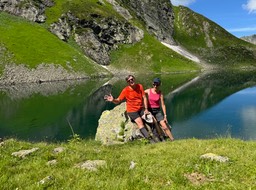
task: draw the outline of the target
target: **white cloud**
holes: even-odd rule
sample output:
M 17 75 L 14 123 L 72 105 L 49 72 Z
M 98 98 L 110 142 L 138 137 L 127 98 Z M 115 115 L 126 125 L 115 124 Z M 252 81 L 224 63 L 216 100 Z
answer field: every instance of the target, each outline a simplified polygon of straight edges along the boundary
M 256 27 L 246 27 L 244 28 L 240 28 L 228 29 L 229 32 L 245 32 L 252 31 L 256 31 Z
M 246 10 L 250 12 L 248 13 L 256 13 L 256 0 L 248 0 L 247 3 L 248 4 L 243 4 L 242 7 Z
M 171 3 L 176 6 L 181 5 L 186 6 L 190 5 L 190 4 L 195 2 L 197 0 L 171 0 Z

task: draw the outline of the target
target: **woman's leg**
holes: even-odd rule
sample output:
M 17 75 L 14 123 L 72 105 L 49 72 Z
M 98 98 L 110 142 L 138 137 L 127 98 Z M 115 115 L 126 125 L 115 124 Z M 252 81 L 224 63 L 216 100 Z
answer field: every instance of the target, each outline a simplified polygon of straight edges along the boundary
M 172 142 L 174 140 L 174 138 L 169 128 L 164 120 L 162 120 L 161 119 L 160 124 L 163 130 Z

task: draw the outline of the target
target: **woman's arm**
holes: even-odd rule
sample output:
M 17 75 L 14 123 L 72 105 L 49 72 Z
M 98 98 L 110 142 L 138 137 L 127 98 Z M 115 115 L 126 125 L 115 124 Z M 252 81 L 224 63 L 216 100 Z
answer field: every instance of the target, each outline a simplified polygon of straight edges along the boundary
M 161 105 L 164 116 L 164 118 L 167 122 L 167 120 L 166 108 L 163 95 L 162 93 L 160 97 L 161 103 Z

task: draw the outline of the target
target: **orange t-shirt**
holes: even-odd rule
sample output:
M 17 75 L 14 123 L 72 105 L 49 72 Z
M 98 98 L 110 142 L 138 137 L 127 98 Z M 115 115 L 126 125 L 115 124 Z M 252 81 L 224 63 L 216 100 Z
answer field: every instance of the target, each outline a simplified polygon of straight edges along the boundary
M 120 94 L 118 98 L 118 99 L 122 101 L 122 100 L 126 99 L 126 108 L 127 112 L 136 112 L 142 109 L 143 105 L 143 97 L 145 94 L 143 87 L 141 84 L 135 84 L 135 89 L 133 89 L 129 86 L 125 87 Z

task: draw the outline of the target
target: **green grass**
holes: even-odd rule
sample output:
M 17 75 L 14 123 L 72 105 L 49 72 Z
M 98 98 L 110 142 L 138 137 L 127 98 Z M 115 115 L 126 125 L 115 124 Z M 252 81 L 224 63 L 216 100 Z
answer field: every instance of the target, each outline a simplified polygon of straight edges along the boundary
M 12 61 L 17 64 L 24 64 L 30 68 L 34 68 L 38 65 L 42 63 L 51 64 L 51 63 L 61 65 L 68 70 L 71 68 L 75 71 L 79 71 L 90 74 L 90 75 L 100 71 L 106 71 L 96 64 L 92 63 L 92 61 L 84 56 L 81 52 L 74 48 L 70 45 L 60 40 L 43 27 L 35 23 L 29 22 L 17 17 L 1 12 L 0 15 L 0 37 L 1 35 L 0 42 L 1 46 L 4 46 L 9 54 L 13 55 Z
M 111 55 L 111 61 L 112 59 L 111 66 L 116 68 L 120 68 L 131 71 L 143 73 L 163 73 L 180 72 L 184 72 L 199 70 L 200 68 L 198 65 L 180 55 L 168 48 L 163 45 L 153 37 L 146 32 L 145 33 L 144 38 L 139 42 L 133 45 L 124 45 L 120 47 L 117 51 L 113 51 Z
M 110 4 L 105 1 L 101 1 L 105 3 L 100 3 L 100 1 L 96 0 L 71 0 L 73 1 L 65 0 L 55 0 L 55 5 L 46 9 L 47 23 L 50 24 L 57 21 L 63 13 L 67 13 L 69 11 L 77 17 L 81 19 L 97 19 L 92 17 L 92 15 L 97 15 L 101 18 L 106 17 L 117 17 L 121 20 L 121 16 L 115 11 L 114 10 Z
M 255 165 L 256 152 L 252 150 L 256 149 L 256 143 L 251 141 L 244 141 L 228 138 L 223 138 L 208 140 L 199 140 L 195 139 L 179 140 L 155 144 L 145 144 L 141 142 L 134 142 L 123 145 L 103 146 L 94 141 L 80 141 L 77 137 L 69 142 L 58 144 L 36 143 L 23 142 L 10 139 L 5 141 L 1 148 L 0 161 L 0 168 L 2 172 L 0 179 L 0 183 L 1 189 L 93 189 L 104 189 L 108 190 L 119 189 L 185 189 L 189 190 L 198 189 L 225 189 L 252 189 L 256 188 L 255 178 L 256 174 Z M 106 165 L 95 171 L 84 170 L 73 167 L 77 164 L 87 160 L 102 160 L 106 161 Z M 213 153 L 222 156 L 228 157 L 229 161 L 225 163 L 214 161 L 201 159 L 200 156 L 207 153 Z M 39 150 L 22 159 L 11 155 L 14 152 L 21 150 L 34 148 L 39 147 Z M 194 184 L 187 179 L 186 175 L 190 175 L 194 173 L 199 174 L 207 179 L 205 181 L 199 178 L 193 180 L 199 184 Z M 58 154 L 53 153 L 53 149 L 60 146 L 65 147 L 64 151 Z M 41 185 L 39 181 L 50 175 L 52 179 Z M 46 163 L 52 159 L 57 159 L 57 164 L 51 166 Z M 135 168 L 129 169 L 131 161 L 136 163 Z

